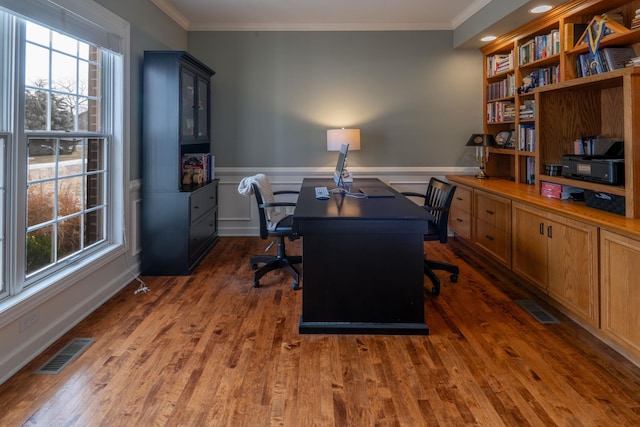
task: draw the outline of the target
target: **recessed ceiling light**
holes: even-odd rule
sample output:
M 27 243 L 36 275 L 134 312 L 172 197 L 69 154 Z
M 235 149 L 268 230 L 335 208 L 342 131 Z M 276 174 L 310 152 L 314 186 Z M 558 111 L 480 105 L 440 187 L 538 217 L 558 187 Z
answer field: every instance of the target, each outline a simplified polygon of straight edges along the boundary
M 529 10 L 530 13 L 538 14 L 539 13 L 543 13 L 548 11 L 552 9 L 552 6 L 548 5 L 539 5 L 541 6 L 537 6 Z
M 495 40 L 498 37 L 494 36 L 485 36 L 480 39 L 481 41 L 486 42 Z

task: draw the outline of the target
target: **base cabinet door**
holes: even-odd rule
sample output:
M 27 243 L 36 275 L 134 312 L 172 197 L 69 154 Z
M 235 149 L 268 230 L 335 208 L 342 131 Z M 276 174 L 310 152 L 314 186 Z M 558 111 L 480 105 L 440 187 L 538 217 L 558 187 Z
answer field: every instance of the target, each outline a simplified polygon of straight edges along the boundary
M 514 202 L 512 206 L 513 218 L 513 271 L 528 279 L 573 313 L 594 326 L 599 326 L 598 263 L 598 228 L 520 203 Z
M 636 359 L 640 358 L 640 241 L 616 234 L 602 229 L 600 238 L 601 252 L 601 330 L 627 352 Z
M 513 271 L 526 278 L 541 289 L 546 292 L 548 284 L 547 279 L 548 274 L 547 267 L 547 238 L 545 234 L 545 225 L 546 219 L 544 215 L 526 205 L 514 202 L 512 205 L 512 223 L 513 227 L 512 238 L 512 267 Z
M 548 251 L 548 291 L 550 296 L 567 308 L 594 326 L 599 326 L 598 263 L 598 227 L 550 214 L 551 219 L 547 225 Z

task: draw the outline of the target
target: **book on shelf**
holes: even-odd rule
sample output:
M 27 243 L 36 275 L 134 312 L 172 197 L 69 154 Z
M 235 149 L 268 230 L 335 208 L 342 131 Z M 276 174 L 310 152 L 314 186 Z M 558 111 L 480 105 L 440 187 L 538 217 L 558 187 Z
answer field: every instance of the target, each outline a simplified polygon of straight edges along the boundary
M 535 126 L 532 124 L 520 124 L 518 128 L 518 151 L 524 151 L 535 152 Z
M 487 75 L 491 76 L 502 73 L 514 68 L 513 65 L 513 49 L 509 53 L 502 53 L 487 57 Z
M 527 157 L 526 160 L 526 183 L 531 185 L 535 184 L 535 158 L 533 157 Z
M 599 74 L 605 72 L 623 68 L 632 62 L 635 57 L 635 51 L 630 47 L 609 47 L 598 51 L 596 57 L 590 53 L 581 54 L 576 57 L 577 76 L 582 77 Z
M 596 136 L 585 136 L 574 141 L 574 154 L 579 155 L 605 155 L 610 148 L 614 146 L 617 142 L 621 142 L 623 138 L 613 138 L 600 135 Z
M 182 155 L 181 163 L 182 183 L 186 185 L 195 184 L 205 184 L 212 181 L 214 175 L 213 171 L 214 163 L 213 165 L 214 157 L 209 153 L 187 153 Z
M 564 28 L 564 42 L 565 50 L 569 50 L 573 48 L 580 39 L 589 24 L 584 23 L 565 23 Z

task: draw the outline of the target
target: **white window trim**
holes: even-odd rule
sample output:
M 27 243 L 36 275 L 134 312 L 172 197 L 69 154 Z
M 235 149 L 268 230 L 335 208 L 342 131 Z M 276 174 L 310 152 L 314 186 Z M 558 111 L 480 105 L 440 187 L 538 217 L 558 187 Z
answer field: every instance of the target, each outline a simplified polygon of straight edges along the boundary
M 129 23 L 96 3 L 92 1 L 80 0 L 22 0 L 18 3 L 13 0 L 0 0 L 0 6 L 20 14 L 27 19 L 32 19 L 29 12 L 37 9 L 37 5 L 52 4 L 59 6 L 67 13 L 79 16 L 98 27 L 106 30 L 119 38 L 118 49 L 122 55 L 118 65 L 122 73 L 116 73 L 115 90 L 113 91 L 114 123 L 113 128 L 121 131 L 113 133 L 110 170 L 109 174 L 111 178 L 109 199 L 112 206 L 110 210 L 111 217 L 109 235 L 109 244 L 103 249 L 73 264 L 69 268 L 52 275 L 38 284 L 23 290 L 19 294 L 11 296 L 0 302 L 0 328 L 14 321 L 32 308 L 44 302 L 114 260 L 129 252 L 126 226 L 128 222 L 126 216 L 129 211 L 129 178 L 130 164 L 129 159 L 130 145 L 130 28 Z M 16 253 L 16 239 L 11 224 L 15 224 L 15 213 L 6 212 L 5 223 L 5 235 L 7 239 L 6 253 Z M 15 263 L 11 262 L 5 270 L 7 281 L 14 280 L 16 276 Z M 31 6 L 21 13 L 14 8 L 18 6 Z M 15 128 L 17 121 L 15 115 L 11 126 Z M 44 24 L 56 27 L 55 23 L 43 22 Z M 17 185 L 25 185 L 24 178 Z M 20 271 L 20 277 L 24 278 L 24 272 Z M 14 88 L 21 83 L 15 81 Z M 18 153 L 7 153 L 14 156 Z M 24 242 L 20 245 L 24 248 Z

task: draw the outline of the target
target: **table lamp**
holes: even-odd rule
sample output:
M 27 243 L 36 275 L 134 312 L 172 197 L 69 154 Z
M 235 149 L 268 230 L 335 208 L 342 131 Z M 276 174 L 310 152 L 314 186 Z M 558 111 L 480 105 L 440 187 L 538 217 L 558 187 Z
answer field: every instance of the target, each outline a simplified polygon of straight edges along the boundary
M 349 129 L 341 128 L 339 129 L 331 129 L 327 130 L 327 151 L 339 151 L 342 144 L 348 144 L 349 146 L 348 151 L 356 150 L 360 150 L 360 129 Z M 352 182 L 352 178 L 347 169 L 347 162 L 348 152 L 346 159 L 345 157 L 343 172 L 343 178 L 344 182 Z
M 496 146 L 495 140 L 492 134 L 472 134 L 465 146 L 472 146 L 476 147 L 476 159 L 480 164 L 480 169 L 476 177 L 478 179 L 484 179 L 489 178 L 485 172 L 485 166 L 489 156 L 489 147 Z

